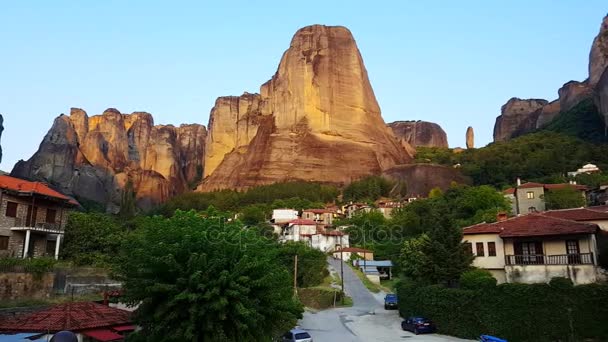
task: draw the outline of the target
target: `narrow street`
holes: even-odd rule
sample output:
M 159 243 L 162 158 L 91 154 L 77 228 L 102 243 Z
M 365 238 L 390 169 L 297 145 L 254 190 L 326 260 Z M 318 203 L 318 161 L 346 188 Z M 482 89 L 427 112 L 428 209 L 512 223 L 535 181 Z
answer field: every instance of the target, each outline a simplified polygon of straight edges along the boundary
M 367 289 L 349 266 L 344 264 L 344 275 L 345 291 L 353 300 L 353 306 L 349 308 L 342 308 L 330 309 L 317 312 L 306 312 L 300 323 L 301 328 L 309 331 L 315 342 L 354 341 L 355 342 L 380 341 L 393 341 L 404 339 L 411 341 L 433 341 L 437 342 L 450 341 L 469 341 L 439 334 L 417 335 L 401 330 L 400 326 L 401 320 L 397 310 L 383 310 L 383 293 L 373 294 Z M 332 258 L 328 258 L 329 265 L 339 273 L 341 261 Z

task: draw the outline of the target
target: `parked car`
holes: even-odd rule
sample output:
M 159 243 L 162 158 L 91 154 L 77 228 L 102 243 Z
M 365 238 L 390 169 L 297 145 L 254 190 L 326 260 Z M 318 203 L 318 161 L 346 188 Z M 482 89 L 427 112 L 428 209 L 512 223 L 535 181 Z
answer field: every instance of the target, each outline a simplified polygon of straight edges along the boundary
M 397 309 L 398 307 L 398 299 L 396 294 L 387 294 L 384 299 L 384 306 L 385 310 L 393 309 Z
M 422 317 L 410 317 L 402 321 L 401 325 L 402 329 L 406 331 L 410 331 L 417 335 L 421 333 L 433 333 L 437 331 L 435 324 L 430 320 L 426 318 Z
M 501 339 L 500 338 L 488 335 L 481 335 L 479 339 L 480 342 L 508 342 L 507 340 Z
M 300 329 L 293 329 L 283 335 L 282 340 L 284 342 L 313 342 L 313 340 L 310 334 L 304 330 Z

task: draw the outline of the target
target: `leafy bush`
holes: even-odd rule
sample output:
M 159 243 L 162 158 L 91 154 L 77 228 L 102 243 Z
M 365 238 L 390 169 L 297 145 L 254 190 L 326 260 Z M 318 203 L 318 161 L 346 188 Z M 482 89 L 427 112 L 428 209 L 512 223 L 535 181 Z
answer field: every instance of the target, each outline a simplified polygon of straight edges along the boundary
M 470 270 L 463 273 L 460 277 L 460 287 L 467 289 L 472 289 L 483 288 L 485 287 L 490 288 L 496 286 L 497 282 L 490 272 L 484 269 L 475 268 Z
M 490 334 L 512 341 L 580 341 L 588 339 L 595 341 L 608 341 L 608 325 L 600 323 L 608 320 L 608 311 L 605 306 L 608 301 L 608 284 L 596 284 L 573 286 L 568 286 L 567 281 L 562 279 L 555 279 L 549 284 L 503 284 L 491 287 L 485 286 L 473 288 L 448 288 L 436 285 L 424 286 L 408 281 L 402 281 L 397 286 L 400 303 L 401 316 L 422 315 L 435 321 L 440 332 L 465 338 L 474 338 L 482 334 Z M 486 278 L 478 274 L 466 276 L 481 279 Z
M 326 258 L 328 257 L 322 252 L 309 246 L 303 242 L 287 242 L 279 247 L 279 260 L 289 271 L 292 275 L 294 271 L 294 261 L 295 255 L 298 255 L 298 262 L 297 283 L 298 287 L 309 287 L 319 285 L 328 274 Z
M 390 195 L 390 192 L 394 185 L 392 182 L 387 179 L 380 176 L 370 176 L 351 183 L 343 190 L 343 199 L 346 201 L 374 201 L 381 197 L 386 197 Z

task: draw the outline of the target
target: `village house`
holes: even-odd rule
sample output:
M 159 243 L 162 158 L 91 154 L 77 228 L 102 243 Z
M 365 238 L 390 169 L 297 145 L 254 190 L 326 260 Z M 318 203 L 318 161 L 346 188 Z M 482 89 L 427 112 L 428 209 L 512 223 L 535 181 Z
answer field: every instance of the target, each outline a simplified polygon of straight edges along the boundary
M 347 218 L 351 218 L 357 214 L 357 213 L 364 212 L 370 212 L 373 208 L 370 206 L 364 203 L 355 203 L 351 202 L 351 203 L 344 205 L 342 210 L 344 214 Z
M 340 248 L 349 246 L 349 235 L 340 230 L 328 230 L 324 224 L 318 223 L 312 220 L 300 219 L 295 219 L 281 226 L 276 226 L 280 229 L 279 236 L 279 241 L 283 242 L 294 241 L 301 241 L 306 243 L 313 248 L 326 252 L 330 252 Z
M 379 212 L 381 212 L 385 218 L 390 219 L 392 214 L 393 210 L 402 207 L 402 203 L 401 202 L 389 199 L 380 199 L 375 202 Z
M 277 224 L 286 223 L 290 221 L 295 220 L 299 218 L 299 213 L 297 210 L 291 209 L 274 209 L 272 215 L 271 222 Z
M 546 210 L 545 199 L 545 194 L 553 190 L 562 189 L 569 187 L 574 189 L 580 191 L 582 198 L 586 200 L 586 193 L 588 189 L 586 186 L 568 183 L 554 184 L 546 184 L 529 182 L 522 184 L 518 178 L 518 186 L 515 188 L 510 188 L 503 191 L 504 196 L 508 199 L 511 205 L 513 214 L 516 215 L 545 211 Z
M 129 311 L 111 307 L 93 302 L 71 302 L 53 306 L 40 310 L 20 315 L 10 318 L 0 318 L 0 341 L 12 337 L 25 341 L 33 340 L 40 341 L 47 341 L 52 338 L 55 333 L 62 331 L 72 331 L 80 341 L 86 342 L 93 341 L 123 341 L 127 335 L 136 329 Z M 14 341 L 18 339 L 9 339 Z
M 569 177 L 576 177 L 577 175 L 584 174 L 588 174 L 597 173 L 601 172 L 599 168 L 594 164 L 588 163 L 583 166 L 575 171 L 569 172 L 567 173 Z
M 333 221 L 337 214 L 335 211 L 327 209 L 306 209 L 302 211 L 302 219 L 315 221 L 315 222 L 329 226 L 333 225 Z
M 345 248 L 338 249 L 333 253 L 333 257 L 337 259 L 350 260 L 353 255 L 358 259 L 374 260 L 374 255 L 373 251 L 361 248 L 355 247 L 343 247 Z
M 597 261 L 597 234 L 599 230 L 598 224 L 568 220 L 539 213 L 533 213 L 507 219 L 505 215 L 500 215 L 497 223 L 483 223 L 468 227 L 463 229 L 463 240 L 475 257 L 473 266 L 487 270 L 500 282 L 541 283 L 550 281 L 554 277 L 565 277 L 570 279 L 576 284 L 594 283 L 599 279 L 599 269 Z
M 79 205 L 75 200 L 52 189 L 42 182 L 32 182 L 0 174 L 0 256 L 17 257 L 36 257 L 49 255 L 58 258 L 61 242 L 69 211 Z

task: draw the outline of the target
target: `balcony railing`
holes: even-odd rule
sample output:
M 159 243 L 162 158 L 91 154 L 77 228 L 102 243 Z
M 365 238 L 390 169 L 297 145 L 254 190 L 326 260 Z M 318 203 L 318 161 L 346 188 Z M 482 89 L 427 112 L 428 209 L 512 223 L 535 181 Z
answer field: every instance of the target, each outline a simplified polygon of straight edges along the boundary
M 36 223 L 27 225 L 27 226 L 31 227 L 40 228 L 48 230 L 55 230 L 60 231 L 61 229 L 61 224 L 58 222 L 52 223 L 42 222 L 38 222 Z M 24 218 L 16 217 L 14 223 L 14 227 L 26 227 L 26 220 Z
M 593 253 L 582 253 L 578 254 L 550 255 L 506 255 L 505 258 L 506 265 L 594 265 L 594 260 Z

